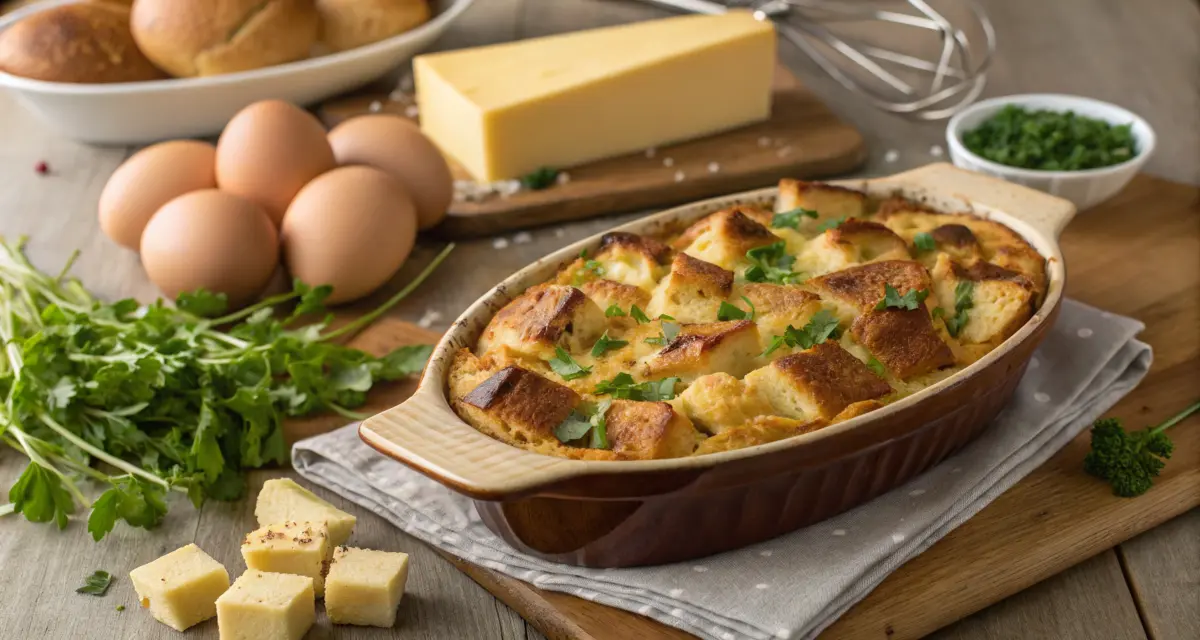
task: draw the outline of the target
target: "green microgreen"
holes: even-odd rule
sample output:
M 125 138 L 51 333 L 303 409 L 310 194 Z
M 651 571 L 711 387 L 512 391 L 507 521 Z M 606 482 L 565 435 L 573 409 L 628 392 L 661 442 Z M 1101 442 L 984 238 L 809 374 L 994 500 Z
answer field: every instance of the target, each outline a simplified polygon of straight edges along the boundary
M 963 280 L 958 282 L 955 288 L 955 315 L 944 319 L 948 332 L 953 336 L 957 337 L 967 322 L 968 318 L 968 310 L 973 307 L 973 293 L 974 285 L 972 281 L 967 280 Z
M 789 324 L 783 335 L 773 336 L 768 346 L 759 357 L 766 357 L 776 350 L 784 346 L 808 349 L 831 338 L 836 338 L 839 332 L 839 321 L 831 312 L 825 309 L 820 309 L 800 330 Z
M 795 258 L 786 252 L 786 243 L 782 240 L 771 244 L 748 250 L 745 255 L 751 266 L 746 269 L 743 276 L 748 282 L 768 282 L 778 284 L 791 284 L 799 282 L 804 279 L 803 275 L 792 271 Z
M 675 387 L 681 380 L 675 376 L 655 381 L 648 381 L 637 384 L 630 374 L 622 372 L 610 380 L 602 381 L 595 386 L 594 393 L 598 395 L 610 394 L 615 398 L 642 401 L 663 401 L 673 399 L 675 395 Z

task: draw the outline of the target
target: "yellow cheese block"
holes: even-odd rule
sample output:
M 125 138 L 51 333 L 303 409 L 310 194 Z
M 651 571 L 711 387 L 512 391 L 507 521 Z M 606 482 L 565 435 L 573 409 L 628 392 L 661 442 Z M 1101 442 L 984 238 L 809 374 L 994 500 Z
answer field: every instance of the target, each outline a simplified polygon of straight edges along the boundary
M 313 578 L 315 594 L 320 598 L 324 593 L 324 576 L 325 564 L 332 551 L 328 538 L 328 529 L 325 522 L 293 522 L 265 526 L 248 534 L 242 543 L 241 552 L 248 568 L 260 571 L 303 575 Z
M 300 640 L 315 622 L 315 601 L 312 578 L 304 576 L 248 570 L 216 601 L 219 640 Z
M 326 582 L 325 609 L 333 624 L 344 624 L 392 627 L 395 623 L 396 611 L 403 594 L 408 573 L 408 556 L 404 553 L 342 547 L 335 549 Z
M 260 526 L 289 522 L 326 522 L 329 532 L 329 545 L 334 546 L 344 544 L 351 534 L 357 518 L 338 509 L 288 478 L 280 478 L 266 481 L 258 497 L 255 508 L 255 515 Z
M 413 61 L 422 130 L 480 181 L 517 178 L 544 166 L 560 168 L 726 130 L 768 118 L 770 110 L 771 86 L 775 60 L 775 38 L 772 24 L 754 19 L 750 12 L 736 11 L 722 15 L 677 17 L 463 50 L 423 55 Z
M 230 586 L 229 577 L 225 567 L 209 556 L 195 544 L 189 544 L 130 572 L 130 579 L 142 607 L 150 609 L 150 613 L 158 620 L 178 631 L 182 631 L 217 614 L 215 602 Z

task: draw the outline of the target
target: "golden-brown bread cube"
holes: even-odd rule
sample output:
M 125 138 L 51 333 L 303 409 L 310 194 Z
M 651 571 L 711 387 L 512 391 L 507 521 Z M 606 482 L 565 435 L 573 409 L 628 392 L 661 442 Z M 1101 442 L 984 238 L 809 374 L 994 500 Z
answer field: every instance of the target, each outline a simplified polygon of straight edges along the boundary
M 680 457 L 690 455 L 696 447 L 697 434 L 690 420 L 666 402 L 647 402 L 615 399 L 605 416 L 606 430 L 611 450 L 618 459 L 656 459 Z
M 801 251 L 794 268 L 811 275 L 819 275 L 841 270 L 854 265 L 883 260 L 910 260 L 911 256 L 904 240 L 882 224 L 858 219 L 849 219 L 837 227 L 827 230 L 808 241 Z
M 645 311 L 651 318 L 666 314 L 683 323 L 698 323 L 711 322 L 717 319 L 720 303 L 728 297 L 731 291 L 734 278 L 733 273 L 713 264 L 701 260 L 684 253 L 674 255 L 670 272 L 655 288 Z
M 778 242 L 779 238 L 754 218 L 762 216 L 765 212 L 745 207 L 734 207 L 710 215 L 693 224 L 675 241 L 674 246 L 686 254 L 729 270 L 734 270 L 748 263 L 745 257 L 746 251 Z
M 578 289 L 572 286 L 544 284 L 531 287 L 498 311 L 481 334 L 478 345 L 480 355 L 502 346 L 533 359 L 546 360 L 554 358 L 556 346 L 574 354 L 590 348 L 605 329 L 604 311 Z
M 649 293 L 635 286 L 606 279 L 597 279 L 585 283 L 579 287 L 599 308 L 607 313 L 608 308 L 615 305 L 626 315 L 607 317 L 609 323 L 616 323 L 624 326 L 635 321 L 629 315 L 632 307 L 636 306 L 646 311 L 650 297 Z
M 742 425 L 727 429 L 702 441 L 693 455 L 701 455 L 745 448 L 776 441 L 811 432 L 825 427 L 829 424 L 822 420 L 803 421 L 779 416 L 757 416 Z
M 742 295 L 753 303 L 755 313 L 754 320 L 765 343 L 771 336 L 783 334 L 789 324 L 801 329 L 822 307 L 819 296 L 794 286 L 780 285 L 765 283 L 746 283 L 736 287 L 729 301 L 740 308 L 747 307 Z
M 1047 285 L 1045 270 L 1045 259 L 1026 243 L 998 246 L 987 254 L 989 262 L 1008 270 L 1018 272 L 1024 276 L 1032 283 L 1033 287 L 1035 306 L 1039 305 L 1046 293 Z
M 641 366 L 643 379 L 656 379 L 675 376 L 687 383 L 703 375 L 721 371 L 739 377 L 753 368 L 756 357 L 762 350 L 757 331 L 753 322 L 746 320 L 684 325 L 677 336 L 659 351 L 643 359 Z
M 658 240 L 627 232 L 610 232 L 602 236 L 599 248 L 594 256 L 581 257 L 563 267 L 556 276 L 557 284 L 580 286 L 588 281 L 604 278 L 637 287 L 650 292 L 666 270 L 663 264 L 670 254 L 670 248 Z
M 876 375 L 864 364 L 833 341 L 826 341 L 804 351 L 776 359 L 769 365 L 756 370 L 746 376 L 746 385 L 754 385 L 767 400 L 776 414 L 800 420 L 829 419 L 835 416 L 851 403 L 878 398 L 891 392 L 891 387 Z
M 861 192 L 833 185 L 788 179 L 780 180 L 776 210 L 782 212 L 800 208 L 817 211 L 818 219 L 806 219 L 802 224 L 814 227 L 827 220 L 841 218 L 863 218 L 867 212 L 867 196 Z
M 929 310 L 923 306 L 913 310 L 889 308 L 881 311 L 869 311 L 858 317 L 852 324 L 851 337 L 865 348 L 893 375 L 903 380 L 955 364 L 955 358 L 951 349 L 940 337 L 932 322 Z
M 849 420 L 860 416 L 885 406 L 882 402 L 873 399 L 863 401 L 855 402 L 847 406 L 830 420 L 831 424 Z
M 956 337 L 962 344 L 998 344 L 1013 334 L 1032 316 L 1034 309 L 1034 285 L 1029 279 L 1019 273 L 979 260 L 965 267 L 943 255 L 939 259 L 931 273 L 938 299 L 942 301 L 944 317 L 949 320 L 957 315 L 954 307 L 955 293 L 959 283 L 969 280 L 972 284 L 972 307 L 966 310 L 967 320 Z
M 691 383 L 679 397 L 679 403 L 683 412 L 691 419 L 696 428 L 710 434 L 716 434 L 726 429 L 742 425 L 757 416 L 771 414 L 771 407 L 759 394 L 756 388 L 750 387 L 742 380 L 723 372 L 719 372 L 699 377 Z
M 471 423 L 500 440 L 519 445 L 558 444 L 553 430 L 568 416 L 581 400 L 580 396 L 570 389 L 533 372 L 514 366 L 508 366 L 496 372 L 465 393 L 458 393 L 462 385 L 451 383 L 455 409 L 470 419 Z
M 919 263 L 906 260 L 887 260 L 851 267 L 808 280 L 805 284 L 834 307 L 840 320 L 849 322 L 862 313 L 872 310 L 885 295 L 885 285 L 891 285 L 901 296 L 911 291 L 930 291 L 931 282 L 928 272 Z

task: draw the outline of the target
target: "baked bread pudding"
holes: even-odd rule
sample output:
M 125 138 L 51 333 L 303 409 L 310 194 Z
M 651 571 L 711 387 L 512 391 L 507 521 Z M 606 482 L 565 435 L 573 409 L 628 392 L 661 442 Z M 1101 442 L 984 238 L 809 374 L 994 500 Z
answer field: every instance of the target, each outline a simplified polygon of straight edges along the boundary
M 658 238 L 617 231 L 604 235 L 597 250 L 562 266 L 553 280 L 525 290 L 495 314 L 472 350 L 460 349 L 449 368 L 448 395 L 457 414 L 480 431 L 512 445 L 548 455 L 597 460 L 638 460 L 700 455 L 766 443 L 817 430 L 879 408 L 952 375 L 998 346 L 1030 319 L 1046 293 L 1045 259 L 1005 225 L 967 213 L 941 213 L 898 197 L 878 201 L 856 191 L 828 184 L 783 180 L 775 210 L 741 205 L 708 215 L 678 233 Z

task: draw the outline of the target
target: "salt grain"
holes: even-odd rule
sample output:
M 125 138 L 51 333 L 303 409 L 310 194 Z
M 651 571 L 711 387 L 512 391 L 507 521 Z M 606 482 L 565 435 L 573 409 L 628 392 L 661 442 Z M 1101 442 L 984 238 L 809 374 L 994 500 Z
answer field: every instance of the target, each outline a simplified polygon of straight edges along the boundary
M 506 249 L 509 245 L 509 241 L 505 238 L 499 237 L 494 239 L 492 244 L 494 249 Z
M 404 112 L 406 116 L 410 118 L 414 118 L 418 117 L 419 113 L 419 107 L 416 105 L 410 105 L 406 107 Z
M 685 173 L 681 170 L 677 170 L 674 175 L 674 181 L 678 183 L 678 182 L 682 182 L 685 178 Z
M 561 238 L 565 236 L 565 229 L 563 228 L 559 228 L 555 229 L 554 234 L 556 237 Z
M 884 161 L 888 163 L 892 163 L 896 162 L 899 158 L 899 152 L 893 149 L 887 151 L 884 155 Z
M 757 142 L 759 147 L 765 148 L 771 146 L 771 138 L 763 136 L 765 137 L 759 137 Z
M 383 106 L 380 101 L 372 101 L 369 106 L 369 111 L 373 113 L 377 113 L 381 111 Z
M 720 171 L 720 167 L 719 163 L 715 162 L 710 162 L 707 166 L 708 171 L 711 173 L 717 173 Z
M 674 159 L 670 157 L 667 157 L 663 159 L 662 163 L 664 167 L 672 167 L 674 164 Z
M 556 177 L 556 183 L 559 185 L 564 185 L 570 182 L 571 178 L 570 174 L 564 171 L 560 171 Z
M 407 93 L 411 93 L 413 90 L 415 85 L 414 78 L 411 74 L 407 74 L 400 79 L 398 86 L 401 91 Z
M 422 328 L 429 328 L 432 326 L 442 318 L 442 313 L 432 309 L 427 309 L 417 323 L 418 326 Z
M 792 151 L 792 146 L 786 146 L 781 148 L 777 152 L 777 156 L 781 158 L 790 155 Z
M 532 241 L 532 235 L 528 232 L 522 231 L 514 235 L 513 239 L 513 243 L 518 244 L 524 244 L 528 243 Z
M 391 91 L 388 97 L 390 101 L 397 102 L 401 102 L 405 100 L 409 95 L 398 89 Z
M 933 145 L 930 149 L 930 155 L 934 157 L 941 157 L 944 152 L 943 148 L 939 145 Z

